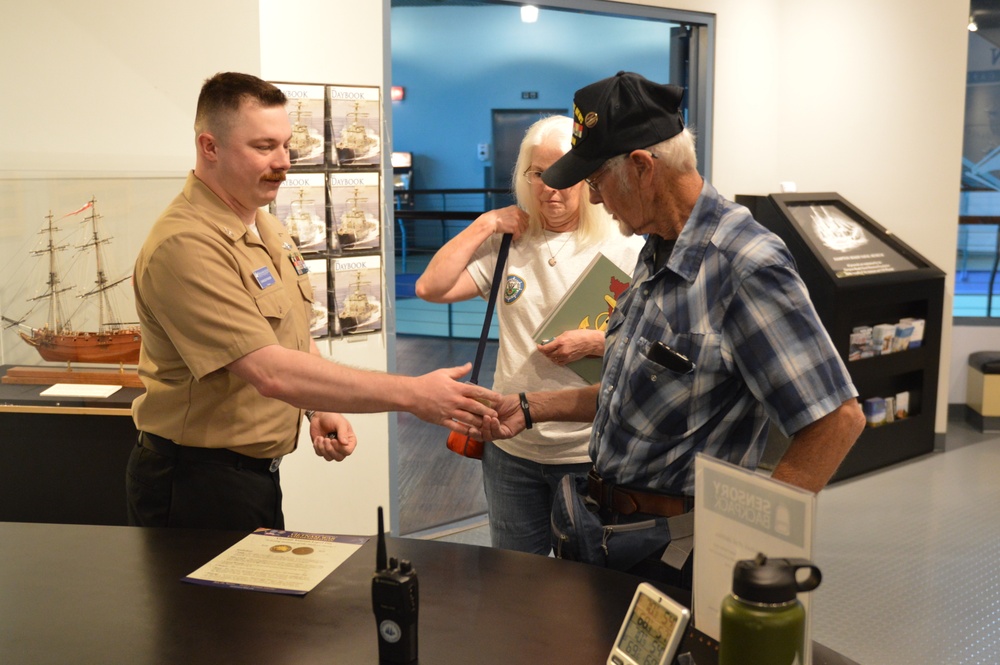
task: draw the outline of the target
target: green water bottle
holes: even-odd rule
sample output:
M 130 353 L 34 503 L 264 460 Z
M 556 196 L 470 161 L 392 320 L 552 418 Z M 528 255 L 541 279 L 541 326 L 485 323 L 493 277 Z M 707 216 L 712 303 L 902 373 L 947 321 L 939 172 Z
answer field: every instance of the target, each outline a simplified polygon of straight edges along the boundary
M 814 590 L 821 582 L 821 573 L 816 566 L 804 559 L 770 559 L 759 553 L 755 559 L 738 561 L 734 567 L 732 593 L 723 600 L 721 611 L 721 629 L 718 665 L 800 665 L 804 662 L 805 610 L 797 598 L 798 593 Z M 803 580 L 798 580 L 796 574 L 801 569 L 808 569 L 810 574 Z

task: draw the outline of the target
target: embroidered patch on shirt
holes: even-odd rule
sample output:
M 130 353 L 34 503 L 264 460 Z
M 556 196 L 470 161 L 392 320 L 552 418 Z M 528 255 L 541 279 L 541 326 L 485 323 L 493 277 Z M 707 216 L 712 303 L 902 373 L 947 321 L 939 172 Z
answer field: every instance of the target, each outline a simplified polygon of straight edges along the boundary
M 510 304 L 517 300 L 523 293 L 525 289 L 525 283 L 523 279 L 516 275 L 508 275 L 505 286 L 503 296 L 504 301 L 506 304 Z

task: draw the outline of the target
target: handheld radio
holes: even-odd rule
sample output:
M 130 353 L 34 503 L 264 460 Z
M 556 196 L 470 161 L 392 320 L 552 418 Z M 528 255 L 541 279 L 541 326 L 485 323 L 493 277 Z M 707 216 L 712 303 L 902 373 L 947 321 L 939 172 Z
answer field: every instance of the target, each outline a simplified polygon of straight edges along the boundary
M 372 602 L 378 630 L 379 661 L 393 663 L 409 663 L 417 660 L 418 614 L 418 583 L 417 574 L 408 560 L 387 559 L 382 509 L 378 506 L 378 534 L 375 572 L 372 581 Z

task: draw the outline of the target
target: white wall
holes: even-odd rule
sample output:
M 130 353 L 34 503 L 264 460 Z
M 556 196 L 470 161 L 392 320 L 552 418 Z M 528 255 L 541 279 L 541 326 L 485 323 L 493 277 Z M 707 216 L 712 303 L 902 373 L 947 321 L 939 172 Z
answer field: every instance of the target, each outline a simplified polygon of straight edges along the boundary
M 0 112 L 5 132 L 0 168 L 8 171 L 121 172 L 171 172 L 182 175 L 193 166 L 193 113 L 201 82 L 215 72 L 229 70 L 256 72 L 260 69 L 257 4 L 243 0 L 181 1 L 166 3 L 129 2 L 122 0 L 37 0 L 33 2 L 7 2 L 4 8 L 4 37 L 0 42 L 0 56 L 5 64 L 1 74 L 6 93 Z
M 966 405 L 968 373 L 968 358 L 971 353 L 982 351 L 1000 351 L 1000 330 L 995 326 L 956 326 L 953 331 L 952 341 L 954 345 L 945 353 L 950 355 L 951 370 L 948 379 L 948 404 Z
M 959 200 L 959 181 L 964 115 L 968 0 L 942 0 L 915 3 L 903 0 L 631 0 L 638 4 L 717 14 L 713 182 L 723 195 L 764 194 L 778 191 L 779 181 L 796 181 L 799 192 L 838 192 L 946 272 L 942 349 L 952 348 L 951 316 Z M 946 430 L 950 356 L 942 353 L 936 431 Z

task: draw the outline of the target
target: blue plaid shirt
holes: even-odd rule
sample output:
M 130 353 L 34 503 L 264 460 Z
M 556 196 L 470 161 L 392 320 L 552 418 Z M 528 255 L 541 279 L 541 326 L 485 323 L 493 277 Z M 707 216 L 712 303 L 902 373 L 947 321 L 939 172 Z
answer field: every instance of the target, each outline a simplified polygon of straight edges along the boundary
M 766 441 L 769 418 L 788 436 L 829 413 L 858 392 L 809 299 L 806 288 L 783 241 L 756 222 L 746 208 L 726 200 L 707 182 L 664 267 L 655 270 L 655 252 L 663 240 L 651 235 L 639 257 L 631 287 L 619 300 L 608 324 L 605 359 L 590 452 L 599 473 L 609 482 L 693 495 L 695 453 L 702 452 L 752 470 L 757 467 Z M 691 359 L 697 368 L 691 374 L 676 374 L 647 357 L 650 348 L 658 340 Z

